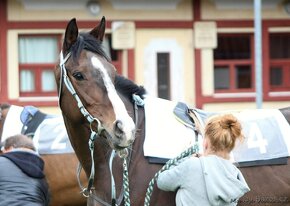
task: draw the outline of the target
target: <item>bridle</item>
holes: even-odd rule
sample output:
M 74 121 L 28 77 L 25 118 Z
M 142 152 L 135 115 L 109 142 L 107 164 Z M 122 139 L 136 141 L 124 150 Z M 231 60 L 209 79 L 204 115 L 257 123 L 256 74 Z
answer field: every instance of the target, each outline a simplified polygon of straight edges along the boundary
M 64 83 L 66 87 L 75 99 L 77 101 L 77 105 L 80 111 L 90 124 L 91 125 L 95 120 L 98 124 L 98 129 L 97 127 L 98 135 L 104 129 L 98 119 L 93 117 L 86 109 L 82 103 L 73 86 L 68 76 L 67 75 L 67 71 L 65 67 L 65 64 L 70 57 L 71 57 L 71 53 L 69 52 L 64 59 L 63 54 L 61 50 L 60 57 L 60 73 L 61 71 L 60 80 L 60 87 L 58 95 L 59 99 L 59 107 L 60 105 L 60 104 L 62 88 L 63 83 Z
M 94 140 L 98 137 L 99 137 L 102 131 L 104 130 L 99 120 L 98 119 L 93 117 L 86 109 L 82 103 L 73 86 L 67 74 L 67 70 L 66 69 L 65 64 L 72 54 L 69 52 L 64 59 L 63 54 L 61 50 L 60 57 L 60 70 L 61 74 L 60 79 L 60 87 L 58 96 L 59 98 L 59 105 L 60 107 L 61 100 L 62 84 L 64 83 L 66 87 L 71 94 L 75 99 L 77 103 L 77 105 L 80 111 L 87 120 L 89 122 L 90 126 L 91 134 L 89 140 L 89 148 L 90 150 L 92 163 L 91 168 L 91 172 L 87 188 L 87 191 L 83 191 L 84 194 L 89 192 L 91 190 L 94 180 L 94 173 L 95 175 L 94 166 L 94 156 L 93 158 L 94 150 Z M 92 125 L 95 121 L 97 124 L 97 132 L 96 132 L 92 129 Z
M 91 172 L 88 181 L 88 187 L 83 187 L 80 182 L 80 174 L 82 167 L 80 163 L 77 172 L 78 182 L 81 189 L 81 193 L 86 197 L 91 197 L 98 202 L 103 205 L 107 206 L 120 204 L 124 195 L 126 204 L 126 205 L 130 205 L 129 192 L 129 184 L 128 171 L 127 158 L 132 156 L 127 149 L 118 152 L 119 156 L 123 159 L 123 189 L 126 191 L 122 191 L 118 200 L 118 204 L 116 203 L 116 199 L 115 184 L 113 175 L 112 170 L 112 163 L 115 156 L 115 150 L 112 150 L 110 159 L 109 164 L 111 179 L 112 203 L 110 204 L 104 201 L 98 197 L 92 192 L 95 173 L 94 156 L 94 142 L 96 138 L 98 138 L 105 129 L 103 127 L 99 119 L 92 116 L 87 110 L 82 103 L 71 82 L 67 74 L 65 64 L 71 56 L 70 51 L 64 58 L 62 50 L 60 56 L 60 64 L 59 62 L 60 70 L 60 76 L 59 91 L 58 95 L 59 99 L 59 106 L 61 106 L 61 95 L 63 84 L 65 85 L 68 90 L 75 99 L 78 107 L 83 116 L 86 118 L 90 125 L 91 134 L 89 140 L 89 146 L 92 164 L 91 167 Z M 144 104 L 143 100 L 137 95 L 133 94 L 134 105 L 135 113 L 135 121 L 137 125 L 138 119 L 138 106 L 143 106 Z M 93 131 L 92 125 L 95 121 L 97 124 L 97 131 Z

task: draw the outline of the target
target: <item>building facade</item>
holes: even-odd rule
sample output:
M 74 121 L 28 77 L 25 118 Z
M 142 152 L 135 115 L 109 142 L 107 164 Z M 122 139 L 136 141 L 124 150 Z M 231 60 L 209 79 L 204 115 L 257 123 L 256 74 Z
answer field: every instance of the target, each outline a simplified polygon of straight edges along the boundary
M 104 15 L 107 21 L 106 38 L 104 42 L 104 47 L 111 58 L 119 73 L 145 87 L 150 95 L 177 101 L 184 101 L 191 106 L 213 111 L 232 109 L 250 109 L 256 107 L 255 78 L 254 13 L 252 0 L 235 1 L 229 0 L 113 0 L 1 0 L 0 5 L 0 89 L 1 101 L 19 105 L 33 105 L 39 107 L 48 112 L 58 113 L 58 100 L 53 72 L 59 55 L 64 31 L 69 20 L 75 18 L 80 29 L 85 32 L 95 26 Z M 282 0 L 262 0 L 262 74 L 263 108 L 278 108 L 290 106 L 290 2 Z

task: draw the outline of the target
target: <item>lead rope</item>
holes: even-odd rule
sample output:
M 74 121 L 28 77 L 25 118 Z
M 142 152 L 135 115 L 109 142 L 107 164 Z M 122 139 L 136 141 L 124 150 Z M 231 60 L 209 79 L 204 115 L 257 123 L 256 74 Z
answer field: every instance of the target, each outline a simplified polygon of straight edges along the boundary
M 109 162 L 109 166 L 111 178 L 111 205 L 114 206 L 116 205 L 116 193 L 115 182 L 113 174 L 112 166 L 113 160 L 115 156 L 115 150 L 112 150 Z
M 94 142 L 97 136 L 96 131 L 95 133 L 92 129 L 91 131 L 91 135 L 90 136 L 89 143 L 88 141 L 90 151 L 91 159 L 91 170 L 88 182 L 88 184 L 87 189 L 86 187 L 84 192 L 83 190 L 83 194 L 87 193 L 88 197 L 91 190 L 91 189 L 93 185 L 94 181 L 95 170 L 94 157 Z
M 149 183 L 146 193 L 145 197 L 144 206 L 149 206 L 152 193 L 153 193 L 153 189 L 154 185 L 158 178 L 159 174 L 166 170 L 167 170 L 173 165 L 174 165 L 180 160 L 184 158 L 193 154 L 198 153 L 199 148 L 198 147 L 198 143 L 196 140 L 195 143 L 192 147 L 190 147 L 175 158 L 168 161 L 166 163 L 154 176 Z M 198 135 L 196 131 L 196 138 L 198 138 Z
M 127 148 L 118 152 L 119 156 L 119 157 L 123 159 L 123 180 L 124 196 L 125 206 L 130 206 L 130 198 L 129 181 L 128 166 L 127 162 L 127 158 L 129 154 L 128 150 Z M 140 97 L 139 95 L 133 94 L 132 99 L 133 97 L 134 103 L 135 115 L 135 119 L 136 125 L 138 122 L 138 106 L 144 106 L 144 102 Z
M 129 180 L 128 169 L 127 158 L 129 153 L 127 148 L 120 151 L 118 151 L 118 154 L 121 159 L 123 159 L 123 182 L 124 194 L 125 206 L 130 206 L 130 201 L 129 184 Z
M 123 172 L 124 192 L 125 206 L 130 206 L 130 200 L 129 185 L 129 180 L 128 169 L 127 162 L 126 158 L 124 158 L 123 163 L 123 170 L 124 170 Z

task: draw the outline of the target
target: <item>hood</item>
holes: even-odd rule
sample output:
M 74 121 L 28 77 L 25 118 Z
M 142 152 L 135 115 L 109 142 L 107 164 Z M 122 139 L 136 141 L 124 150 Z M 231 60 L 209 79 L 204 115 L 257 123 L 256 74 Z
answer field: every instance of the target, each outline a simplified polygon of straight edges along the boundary
M 246 192 L 250 191 L 250 190 L 242 174 L 239 169 L 238 169 L 228 160 L 223 159 L 213 155 L 209 156 L 203 157 L 200 158 L 206 187 L 208 198 L 211 204 L 216 206 L 229 204 L 234 202 L 237 203 L 238 199 L 243 196 Z
M 7 158 L 13 162 L 14 162 L 16 166 L 17 166 L 26 174 L 31 177 L 36 178 L 44 178 L 45 176 L 43 172 L 44 166 L 44 162 L 40 157 L 35 154 L 29 152 L 21 151 L 14 151 L 3 154 L 2 155 L 2 156 Z

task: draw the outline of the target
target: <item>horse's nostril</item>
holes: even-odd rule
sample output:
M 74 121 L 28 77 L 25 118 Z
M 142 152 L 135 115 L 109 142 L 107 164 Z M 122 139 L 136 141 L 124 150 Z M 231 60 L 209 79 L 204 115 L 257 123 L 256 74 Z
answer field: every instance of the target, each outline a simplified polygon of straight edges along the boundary
M 121 121 L 120 120 L 116 120 L 114 128 L 115 134 L 118 138 L 121 138 L 124 132 L 123 131 L 123 125 Z

